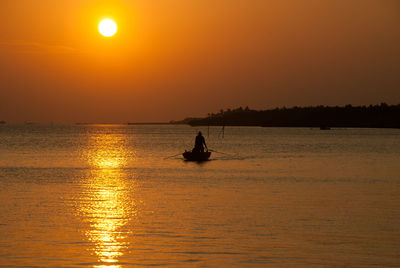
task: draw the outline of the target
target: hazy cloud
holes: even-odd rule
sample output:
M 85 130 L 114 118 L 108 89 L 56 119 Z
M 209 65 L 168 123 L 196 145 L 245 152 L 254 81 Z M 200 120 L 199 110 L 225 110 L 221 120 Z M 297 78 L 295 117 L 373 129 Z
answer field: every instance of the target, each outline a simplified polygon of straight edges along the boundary
M 79 51 L 71 47 L 59 45 L 53 45 L 42 43 L 30 41 L 20 40 L 13 40 L 9 41 L 0 41 L 0 49 L 3 50 L 14 53 L 39 54 L 56 54 L 75 53 Z

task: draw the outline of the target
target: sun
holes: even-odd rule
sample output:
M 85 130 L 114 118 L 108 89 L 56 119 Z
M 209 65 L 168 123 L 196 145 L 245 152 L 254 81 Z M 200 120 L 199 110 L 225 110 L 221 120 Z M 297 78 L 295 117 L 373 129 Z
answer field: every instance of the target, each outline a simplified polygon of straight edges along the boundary
M 110 37 L 114 35 L 117 31 L 117 24 L 111 19 L 104 19 L 99 23 L 98 28 L 99 32 L 104 36 L 106 37 Z

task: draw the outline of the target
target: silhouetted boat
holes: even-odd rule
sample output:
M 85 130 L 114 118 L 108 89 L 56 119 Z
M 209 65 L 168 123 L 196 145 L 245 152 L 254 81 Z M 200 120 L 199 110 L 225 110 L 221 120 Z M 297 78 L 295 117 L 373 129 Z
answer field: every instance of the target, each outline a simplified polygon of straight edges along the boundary
M 209 160 L 209 158 L 211 154 L 211 152 L 196 152 L 186 151 L 183 153 L 183 157 L 188 161 L 205 161 Z
M 327 126 L 322 126 L 321 125 L 320 130 L 330 130 L 331 128 Z

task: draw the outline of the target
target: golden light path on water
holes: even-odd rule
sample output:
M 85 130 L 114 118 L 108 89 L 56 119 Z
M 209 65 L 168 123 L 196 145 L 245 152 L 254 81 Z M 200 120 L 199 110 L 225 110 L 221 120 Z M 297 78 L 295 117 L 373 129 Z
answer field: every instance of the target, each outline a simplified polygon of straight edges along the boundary
M 128 200 L 130 190 L 125 180 L 125 172 L 122 168 L 127 165 L 127 160 L 134 157 L 134 152 L 127 150 L 126 142 L 126 137 L 122 135 L 113 133 L 99 133 L 90 137 L 87 149 L 84 155 L 91 168 L 89 174 L 86 178 L 84 194 L 85 196 L 84 200 L 79 207 L 80 213 L 89 224 L 85 234 L 89 241 L 93 243 L 94 248 L 92 249 L 97 256 L 99 265 L 95 265 L 96 268 L 105 267 L 119 267 L 118 260 L 124 253 L 124 251 L 127 247 L 127 232 L 122 230 L 129 218 L 134 217 L 136 213 L 134 200 Z

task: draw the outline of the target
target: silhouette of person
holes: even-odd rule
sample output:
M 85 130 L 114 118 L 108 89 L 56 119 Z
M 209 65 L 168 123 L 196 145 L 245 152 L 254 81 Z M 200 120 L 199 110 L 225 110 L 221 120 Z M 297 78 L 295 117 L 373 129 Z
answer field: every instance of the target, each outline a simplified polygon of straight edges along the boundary
M 193 150 L 193 152 L 204 152 L 204 147 L 205 146 L 207 149 L 208 151 L 208 148 L 205 141 L 204 137 L 202 135 L 201 131 L 199 131 L 198 134 L 195 139 L 195 146 Z M 204 144 L 204 146 L 202 145 Z

